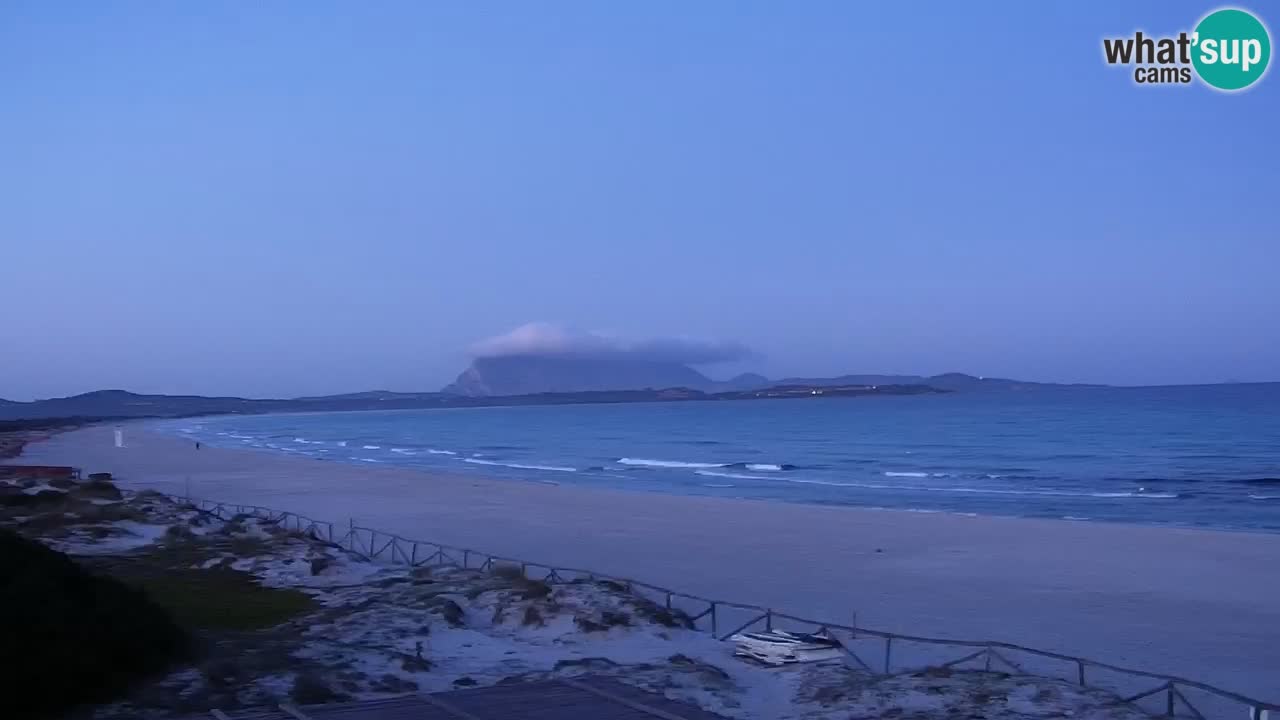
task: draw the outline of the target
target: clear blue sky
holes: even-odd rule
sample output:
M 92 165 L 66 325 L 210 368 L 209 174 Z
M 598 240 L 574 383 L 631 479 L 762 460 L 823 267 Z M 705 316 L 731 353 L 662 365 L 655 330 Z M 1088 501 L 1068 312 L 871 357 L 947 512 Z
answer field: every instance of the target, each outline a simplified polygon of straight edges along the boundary
M 282 395 L 373 389 L 437 389 L 462 369 L 472 342 L 534 320 L 641 340 L 676 336 L 745 343 L 758 357 L 708 369 L 715 377 L 752 369 L 769 375 L 957 371 L 1045 380 L 1145 383 L 1280 379 L 1280 78 L 1275 69 L 1249 92 L 1224 96 L 1201 86 L 1136 88 L 1127 70 L 1103 65 L 1102 36 L 1188 31 L 1212 3 L 467 2 L 31 2 L 0 4 L 0 398 L 29 399 L 113 386 L 141 391 Z M 1275 36 L 1280 9 L 1257 5 Z

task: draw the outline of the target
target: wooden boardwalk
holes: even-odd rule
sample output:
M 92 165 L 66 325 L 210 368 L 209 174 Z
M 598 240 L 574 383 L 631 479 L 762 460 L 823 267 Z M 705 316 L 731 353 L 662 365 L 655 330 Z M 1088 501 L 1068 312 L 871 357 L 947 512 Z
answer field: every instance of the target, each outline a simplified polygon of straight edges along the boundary
M 213 720 L 725 720 L 722 716 L 605 678 L 583 677 L 524 683 L 514 683 L 428 694 L 417 694 L 370 701 L 307 706 L 282 705 L 269 709 L 212 712 L 190 719 Z

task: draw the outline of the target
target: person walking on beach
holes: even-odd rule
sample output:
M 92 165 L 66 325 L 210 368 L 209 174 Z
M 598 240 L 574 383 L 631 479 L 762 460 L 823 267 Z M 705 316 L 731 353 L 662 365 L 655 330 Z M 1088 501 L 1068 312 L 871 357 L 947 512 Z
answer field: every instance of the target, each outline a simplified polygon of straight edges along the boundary
M 198 441 L 196 441 L 195 444 L 195 449 L 199 450 L 201 447 L 201 443 Z

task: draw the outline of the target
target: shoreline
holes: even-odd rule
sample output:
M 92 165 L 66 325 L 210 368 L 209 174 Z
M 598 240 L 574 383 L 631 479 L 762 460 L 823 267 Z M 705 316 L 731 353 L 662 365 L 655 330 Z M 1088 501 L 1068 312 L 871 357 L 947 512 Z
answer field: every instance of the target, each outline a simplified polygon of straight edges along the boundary
M 1280 531 L 1241 526 L 1209 526 L 1180 523 L 1141 522 L 1088 517 L 993 514 L 971 511 L 925 508 L 904 508 L 855 504 L 814 502 L 800 499 L 737 497 L 674 493 L 630 487 L 590 487 L 539 477 L 505 477 L 480 470 L 466 471 L 419 467 L 391 462 L 317 457 L 293 454 L 269 448 L 213 446 L 202 441 L 202 451 L 240 453 L 344 467 L 352 473 L 371 471 L 399 471 L 459 481 L 556 487 L 575 492 L 672 497 L 771 506 L 779 504 L 822 509 L 913 515 L 940 515 L 957 518 L 1035 523 L 1100 525 L 1145 530 L 1240 534 L 1280 538 Z M 194 441 L 179 434 L 162 431 L 153 426 L 162 420 L 152 417 L 110 422 L 109 427 L 131 427 L 134 432 L 187 444 Z M 108 427 L 107 424 L 92 423 L 88 425 L 57 430 L 26 441 L 28 447 L 47 441 L 61 433 Z M 297 412 L 282 415 L 305 414 L 327 415 L 333 412 L 355 413 L 367 410 Z M 404 409 L 384 412 L 417 412 L 421 409 Z M 235 503 L 236 499 L 202 498 Z M 466 409 L 489 409 L 488 405 Z
M 113 448 L 110 426 L 84 427 L 29 446 L 19 462 L 50 462 L 115 473 L 123 487 L 158 489 L 231 502 L 255 503 L 335 521 L 354 516 L 361 524 L 411 537 L 614 573 L 694 593 L 767 606 L 799 615 L 842 621 L 857 611 L 860 624 L 896 632 L 1007 641 L 1191 677 L 1267 698 L 1275 695 L 1275 673 L 1280 670 L 1280 574 L 1280 536 L 1271 533 L 908 511 L 664 494 L 526 482 L 374 465 L 363 467 L 248 449 L 203 448 L 132 424 L 126 448 Z
M 1127 526 L 1273 535 L 1280 535 L 1280 524 L 1179 518 L 1135 517 L 1111 507 L 1070 509 L 1058 508 L 1058 512 L 1041 512 L 1030 506 L 1021 511 L 989 508 L 948 507 L 946 502 L 920 502 L 920 508 L 904 504 L 881 504 L 817 497 L 806 497 L 753 491 L 759 486 L 749 482 L 740 490 L 727 490 L 736 484 L 666 482 L 666 486 L 652 485 L 634 478 L 619 484 L 615 478 L 623 477 L 607 467 L 574 465 L 574 460 L 479 460 L 477 454 L 465 459 L 453 451 L 426 449 L 429 455 L 441 454 L 481 466 L 495 466 L 493 470 L 406 462 L 404 456 L 360 457 L 327 457 L 276 446 L 246 445 L 160 428 L 173 423 L 172 419 L 138 418 L 112 424 L 133 426 L 145 432 L 167 436 L 186 442 L 201 441 L 207 447 L 233 451 L 245 451 L 293 457 L 346 466 L 357 472 L 374 467 L 388 467 L 429 474 L 548 485 L 643 494 L 665 494 L 674 496 L 792 504 L 807 506 L 977 517 L 1115 524 Z M 1047 492 L 958 489 L 956 493 L 1027 495 L 1033 497 L 1060 495 L 1067 499 L 1135 497 L 1145 502 L 1178 501 L 1206 493 L 1200 490 L 1162 490 L 1160 485 L 1150 488 L 1137 486 L 1131 491 L 1100 488 L 1080 490 L 1050 488 Z M 706 468 L 720 470 L 754 469 L 746 462 L 715 464 L 636 460 L 624 456 L 620 462 L 625 465 L 653 464 L 663 470 L 669 467 Z M 780 480 L 805 486 L 846 485 L 841 480 L 792 479 L 787 473 L 763 477 L 724 475 L 699 469 L 694 474 L 757 481 Z M 269 416 L 325 416 L 358 413 L 366 411 L 271 412 Z M 851 488 L 892 489 L 869 480 L 848 483 Z M 419 413 L 415 408 L 378 411 L 382 414 Z M 927 497 L 934 497 L 935 488 L 902 487 L 900 491 L 930 491 Z M 923 477 L 926 473 L 911 472 L 884 472 L 886 476 L 903 475 Z M 772 469 L 805 470 L 810 468 L 774 465 Z M 455 408 L 451 411 L 501 409 L 486 407 Z M 1157 480 L 1131 480 L 1135 484 L 1164 482 Z M 1250 494 L 1249 499 L 1270 500 L 1275 498 Z M 957 477 L 947 472 L 933 477 Z M 365 446 L 365 450 L 379 450 L 378 446 Z M 1237 480 L 1233 482 L 1258 482 L 1251 480 Z M 392 453 L 407 452 L 392 448 Z M 223 416 L 206 416 L 214 420 Z M 247 437 L 231 434 L 233 438 Z

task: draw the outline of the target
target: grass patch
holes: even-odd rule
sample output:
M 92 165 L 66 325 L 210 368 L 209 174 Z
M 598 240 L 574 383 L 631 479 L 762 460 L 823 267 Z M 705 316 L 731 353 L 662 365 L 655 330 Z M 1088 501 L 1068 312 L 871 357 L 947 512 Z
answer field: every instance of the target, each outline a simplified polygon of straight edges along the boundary
M 490 570 L 491 574 L 497 577 L 513 583 L 526 580 L 524 569 L 520 565 L 508 563 L 495 563 Z
M 64 504 L 67 498 L 67 494 L 63 492 L 54 490 L 42 490 L 32 494 L 20 493 L 7 493 L 0 497 L 0 504 L 6 507 L 27 509 L 34 508 L 47 508 Z
M 547 582 L 527 577 L 525 570 L 520 565 L 510 564 L 495 564 L 491 571 L 493 576 L 509 583 L 519 590 L 523 599 L 534 599 L 545 598 L 551 595 L 553 589 Z
M 152 517 L 146 513 L 138 509 L 130 507 L 124 504 L 117 503 L 104 505 L 78 504 L 70 509 L 78 515 L 74 523 L 80 525 L 113 523 L 123 521 L 131 521 L 145 523 L 152 521 Z
M 602 632 L 614 627 L 628 627 L 632 624 L 630 614 L 606 610 L 601 612 L 598 619 L 587 615 L 575 616 L 574 621 L 577 627 L 584 632 Z
M 343 695 L 334 691 L 324 679 L 315 673 L 302 673 L 296 676 L 290 692 L 290 697 L 295 704 L 306 705 L 321 704 L 346 699 Z
M 251 558 L 270 554 L 271 546 L 267 540 L 252 536 L 236 536 L 231 539 L 229 546 L 229 552 L 240 558 Z
M 297 590 L 263 587 L 248 573 L 222 568 L 208 570 L 192 570 L 181 573 L 170 573 L 146 578 L 124 578 L 126 582 L 145 591 L 155 603 L 168 610 L 179 623 L 190 628 L 205 630 L 249 631 L 274 627 L 315 608 L 311 596 Z
M 110 480 L 110 475 L 105 473 L 107 479 L 95 478 L 98 474 L 90 475 L 90 481 L 74 486 L 71 492 L 80 497 L 94 498 L 118 501 L 123 500 L 123 494 Z
M 667 608 L 642 597 L 632 604 L 636 615 L 636 616 L 656 624 L 671 628 L 677 628 L 694 629 L 694 624 L 686 613 L 678 609 Z
M 264 587 L 252 573 L 232 569 L 221 563 L 207 569 L 199 566 L 226 557 L 250 558 L 268 553 L 273 546 L 269 540 L 253 536 L 205 538 L 195 536 L 187 524 L 177 523 L 169 527 L 161 544 L 151 546 L 143 553 L 117 557 L 107 556 L 81 558 L 82 563 L 145 593 L 186 629 L 209 631 L 251 631 L 273 627 L 315 609 L 316 605 L 311 596 L 301 590 Z M 58 512 L 47 512 L 28 519 L 21 527 L 25 532 L 53 536 L 66 533 L 67 529 L 82 528 L 96 536 L 110 536 L 112 523 L 127 520 L 143 522 L 153 519 L 146 513 L 125 503 L 98 505 L 72 499 L 69 503 L 64 494 Z M 63 508 L 75 511 L 75 517 L 66 517 Z
M 545 621 L 540 611 L 536 606 L 530 605 L 525 608 L 522 620 L 522 625 L 527 626 L 541 626 L 545 625 Z
M 440 613 L 449 625 L 453 627 L 461 627 L 465 626 L 465 611 L 454 601 L 447 598 L 435 597 L 427 604 L 434 609 L 439 609 Z
M 521 597 L 524 599 L 539 599 L 549 597 L 552 593 L 552 588 L 548 583 L 538 580 L 526 580 L 521 586 Z
M 105 571 L 128 585 L 143 590 L 157 604 L 169 612 L 180 625 L 193 630 L 212 631 L 250 631 L 274 627 L 315 609 L 316 604 L 310 595 L 297 590 L 262 586 L 250 573 L 223 567 L 204 569 L 184 567 L 171 562 L 184 555 L 179 549 L 159 550 L 137 561 L 111 564 Z

